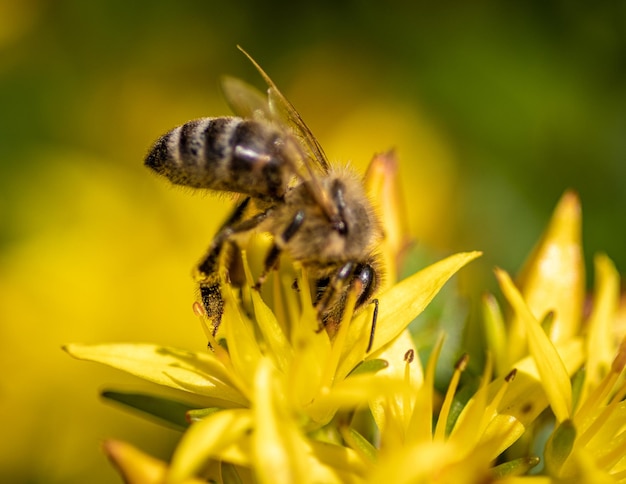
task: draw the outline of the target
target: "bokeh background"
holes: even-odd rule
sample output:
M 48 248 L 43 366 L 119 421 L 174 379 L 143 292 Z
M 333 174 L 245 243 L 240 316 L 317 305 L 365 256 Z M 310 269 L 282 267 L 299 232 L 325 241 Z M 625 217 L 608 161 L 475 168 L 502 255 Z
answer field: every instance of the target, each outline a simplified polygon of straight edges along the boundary
M 252 53 L 301 112 L 331 158 L 364 169 L 372 154 L 395 146 L 401 160 L 403 189 L 409 205 L 410 229 L 420 248 L 440 254 L 480 248 L 486 255 L 468 271 L 475 292 L 494 286 L 491 269 L 495 264 L 513 272 L 519 268 L 546 223 L 557 200 L 568 187 L 579 191 L 583 202 L 585 247 L 588 265 L 594 252 L 607 251 L 622 272 L 626 266 L 626 8 L 625 2 L 528 1 L 429 2 L 243 1 L 0 0 L 0 425 L 0 482 L 119 482 L 98 448 L 104 437 L 124 438 L 157 456 L 167 458 L 179 434 L 98 401 L 102 388 L 142 388 L 138 381 L 109 369 L 72 360 L 59 349 L 67 342 L 148 341 L 200 350 L 206 343 L 190 307 L 195 293 L 189 273 L 230 205 L 227 200 L 171 188 L 141 166 L 146 150 L 159 134 L 194 117 L 229 113 L 217 89 L 220 74 L 231 74 L 262 86 L 257 74 L 234 46 L 239 43 Z

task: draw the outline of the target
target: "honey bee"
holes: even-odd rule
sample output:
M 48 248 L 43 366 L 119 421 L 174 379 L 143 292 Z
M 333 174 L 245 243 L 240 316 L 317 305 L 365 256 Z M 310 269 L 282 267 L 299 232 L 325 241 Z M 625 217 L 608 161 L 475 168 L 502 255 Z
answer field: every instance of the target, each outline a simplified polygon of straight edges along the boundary
M 373 299 L 382 277 L 376 246 L 382 237 L 381 225 L 367 195 L 361 178 L 347 166 L 332 166 L 322 148 L 296 110 L 252 57 L 239 47 L 253 64 L 268 85 L 267 97 L 237 78 L 224 78 L 222 87 L 227 102 L 238 117 L 216 117 L 193 120 L 171 130 L 157 140 L 145 158 L 145 165 L 175 184 L 201 189 L 241 194 L 245 196 L 216 234 L 206 254 L 197 266 L 197 277 L 202 304 L 216 334 L 222 319 L 224 307 L 220 286 L 219 263 L 224 253 L 237 247 L 237 236 L 255 230 L 270 233 L 274 238 L 255 288 L 259 289 L 270 271 L 276 268 L 283 251 L 304 267 L 313 280 L 313 299 L 320 324 L 333 334 L 340 323 L 350 290 L 356 291 L 355 311 L 372 301 L 376 303 L 368 351 L 373 341 L 378 301 Z

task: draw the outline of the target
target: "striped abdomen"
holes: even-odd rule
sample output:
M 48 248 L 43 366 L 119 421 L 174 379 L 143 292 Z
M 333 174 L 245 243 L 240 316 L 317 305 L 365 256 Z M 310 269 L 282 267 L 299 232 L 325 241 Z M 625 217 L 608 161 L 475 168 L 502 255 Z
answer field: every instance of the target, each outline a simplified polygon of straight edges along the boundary
M 276 199 L 284 196 L 288 183 L 292 175 L 283 150 L 284 143 L 282 132 L 265 122 L 232 117 L 219 117 L 215 118 L 203 118 L 191 121 L 170 131 L 157 140 L 145 160 L 145 164 L 175 184 L 198 188 L 205 188 L 214 190 L 236 192 L 264 199 Z

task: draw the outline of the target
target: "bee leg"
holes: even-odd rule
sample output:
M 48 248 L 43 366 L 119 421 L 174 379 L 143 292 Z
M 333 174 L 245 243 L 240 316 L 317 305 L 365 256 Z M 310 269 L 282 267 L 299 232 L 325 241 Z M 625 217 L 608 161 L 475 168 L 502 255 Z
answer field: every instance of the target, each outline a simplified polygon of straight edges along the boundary
M 355 264 L 353 261 L 348 261 L 340 267 L 325 285 L 322 293 L 318 298 L 316 305 L 317 312 L 320 323 L 320 330 L 325 326 L 331 335 L 335 333 L 341 319 L 341 314 L 328 314 L 330 308 L 334 305 L 336 296 L 340 293 L 345 284 L 345 281 L 352 276 Z M 341 301 L 342 306 L 346 301 Z M 318 290 L 319 288 L 319 280 L 318 282 Z M 334 313 L 334 310 L 329 312 Z
M 368 354 L 373 345 L 378 315 L 379 305 L 378 299 L 370 300 L 374 293 L 377 287 L 379 282 L 376 277 L 376 270 L 368 263 L 362 263 L 357 265 L 354 275 L 355 276 L 353 280 L 358 280 L 362 287 L 355 306 L 355 309 L 360 307 L 368 301 L 374 304 L 374 308 L 371 325 L 370 334 L 366 351 Z
M 269 272 L 275 268 L 278 258 L 284 247 L 288 242 L 298 231 L 305 219 L 304 210 L 299 210 L 290 223 L 279 237 L 273 244 L 265 258 L 263 271 L 260 275 L 254 287 L 258 291 L 265 281 Z
M 197 268 L 200 278 L 205 278 L 217 271 L 219 257 L 221 253 L 224 242 L 227 238 L 227 231 L 241 220 L 245 211 L 250 201 L 250 197 L 247 197 L 239 204 L 235 208 L 231 214 L 223 224 L 212 242 L 208 252 L 198 265 Z
M 220 286 L 220 276 L 219 272 L 220 260 L 223 255 L 230 257 L 236 249 L 235 243 L 227 244 L 233 235 L 251 230 L 257 226 L 269 215 L 269 210 L 242 221 L 243 216 L 250 199 L 246 198 L 243 202 L 238 205 L 223 225 L 216 235 L 206 255 L 197 266 L 197 274 L 196 278 L 199 284 L 201 301 L 208 318 L 211 322 L 213 335 L 215 335 L 221 322 L 224 308 L 224 303 Z
M 211 277 L 204 281 L 199 283 L 200 294 L 203 308 L 212 326 L 211 331 L 214 337 L 220 325 L 224 309 L 224 304 L 219 283 L 216 277 Z
M 369 263 L 358 263 L 350 260 L 342 265 L 329 281 L 316 306 L 320 320 L 333 335 L 342 319 L 348 291 L 346 289 L 347 280 L 349 291 L 356 284 L 360 285 L 355 306 L 356 310 L 369 301 L 376 289 L 378 283 L 375 270 Z M 373 344 L 378 312 L 378 300 L 372 300 L 375 306 L 368 344 L 366 352 L 369 352 Z
M 240 203 L 222 226 L 215 236 L 206 255 L 200 262 L 197 267 L 200 278 L 207 277 L 217 271 L 220 256 L 225 242 L 236 233 L 244 232 L 254 228 L 267 216 L 267 212 L 263 212 L 247 220 L 241 221 L 244 213 L 250 201 L 250 196 Z

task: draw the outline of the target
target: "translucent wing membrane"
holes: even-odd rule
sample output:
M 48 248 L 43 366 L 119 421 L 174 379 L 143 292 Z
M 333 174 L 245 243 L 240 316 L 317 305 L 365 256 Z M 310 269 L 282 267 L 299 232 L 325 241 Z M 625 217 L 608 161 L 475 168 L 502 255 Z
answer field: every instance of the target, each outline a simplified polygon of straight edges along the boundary
M 273 118 L 267 98 L 262 92 L 242 80 L 228 76 L 224 76 L 221 80 L 221 85 L 224 97 L 234 114 L 243 118 L 262 119 L 270 120 Z
M 276 117 L 285 121 L 311 153 L 311 160 L 317 164 L 317 168 L 321 169 L 326 174 L 329 169 L 329 164 L 323 149 L 311 131 L 302 119 L 300 115 L 287 98 L 283 95 L 275 84 L 267 74 L 253 58 L 242 48 L 238 46 L 239 50 L 249 59 L 268 85 L 268 98 L 270 109 Z
M 291 148 L 297 151 L 307 174 L 303 179 L 310 192 L 331 222 L 336 223 L 339 217 L 338 210 L 329 198 L 328 193 L 322 189 L 316 172 L 328 173 L 330 167 L 323 149 L 295 108 L 280 91 L 268 75 L 252 57 L 242 48 L 238 46 L 239 50 L 249 59 L 268 85 L 268 104 L 274 119 L 286 125 L 297 140 Z M 300 167 L 294 167 L 297 173 Z

